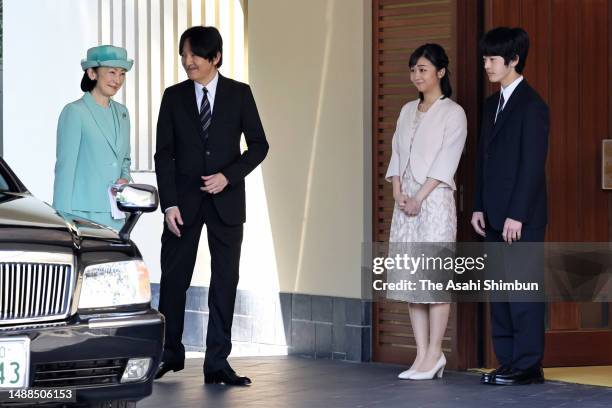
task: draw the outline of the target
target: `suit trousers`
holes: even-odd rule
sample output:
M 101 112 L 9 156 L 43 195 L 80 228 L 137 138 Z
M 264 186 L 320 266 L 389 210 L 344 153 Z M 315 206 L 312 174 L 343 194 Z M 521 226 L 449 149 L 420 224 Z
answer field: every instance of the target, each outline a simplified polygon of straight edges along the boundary
M 545 303 L 540 301 L 525 302 L 521 301 L 506 302 L 490 302 L 491 327 L 494 350 L 499 363 L 503 365 L 508 365 L 521 370 L 541 365 L 544 353 L 545 319 Z M 545 228 L 530 229 L 523 228 L 520 242 L 544 242 Z M 502 232 L 490 228 L 487 221 L 485 242 L 503 242 Z M 531 265 L 525 265 L 525 269 L 530 269 L 529 274 L 532 275 L 535 268 Z M 525 275 L 524 271 L 516 271 L 517 276 Z M 539 276 L 533 276 L 534 280 L 540 280 Z
M 243 224 L 235 225 L 227 225 L 221 220 L 210 195 L 205 194 L 197 215 L 190 225 L 180 226 L 181 237 L 176 237 L 164 222 L 164 231 L 162 235 L 160 296 L 159 309 L 166 319 L 163 361 L 174 363 L 182 362 L 185 357 L 185 349 L 182 343 L 186 298 L 186 293 L 190 284 L 196 260 L 199 241 L 203 226 L 206 225 L 206 229 L 211 260 L 211 275 L 208 298 L 209 315 L 206 340 L 206 352 L 204 366 L 204 373 L 211 373 L 221 369 L 230 368 L 227 360 L 232 348 L 231 333 L 237 285 L 239 278 L 239 264 L 243 231 Z

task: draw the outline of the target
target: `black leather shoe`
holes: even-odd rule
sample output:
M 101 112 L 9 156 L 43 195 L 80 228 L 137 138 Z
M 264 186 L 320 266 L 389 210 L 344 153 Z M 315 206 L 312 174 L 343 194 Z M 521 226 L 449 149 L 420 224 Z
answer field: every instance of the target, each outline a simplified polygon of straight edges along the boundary
M 507 365 L 501 365 L 501 366 L 487 373 L 483 373 L 481 377 L 481 383 L 486 384 L 492 384 L 495 377 L 497 375 L 505 374 L 511 371 L 511 366 Z
M 184 362 L 177 363 L 173 363 L 161 361 L 159 365 L 157 371 L 155 375 L 155 379 L 158 379 L 164 376 L 167 372 L 171 371 L 175 372 L 180 371 L 184 369 Z
M 223 383 L 227 385 L 246 386 L 251 384 L 253 382 L 247 377 L 243 376 L 239 376 L 232 370 L 227 369 L 225 370 L 219 370 L 215 372 L 208 374 L 205 373 L 205 384 L 212 384 Z
M 544 375 L 541 366 L 535 366 L 525 370 L 514 369 L 506 373 L 496 375 L 491 382 L 496 385 L 521 385 L 543 383 L 544 381 Z

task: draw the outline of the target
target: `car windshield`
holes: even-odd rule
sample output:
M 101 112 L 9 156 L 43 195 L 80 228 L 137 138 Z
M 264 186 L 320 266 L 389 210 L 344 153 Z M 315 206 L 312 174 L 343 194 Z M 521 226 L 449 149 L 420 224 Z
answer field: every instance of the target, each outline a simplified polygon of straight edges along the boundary
M 0 157 L 0 192 L 19 192 L 27 190 L 16 177 L 2 157 Z
M 0 174 L 0 192 L 10 192 L 14 190 L 12 189 L 11 189 L 4 176 L 1 171 Z

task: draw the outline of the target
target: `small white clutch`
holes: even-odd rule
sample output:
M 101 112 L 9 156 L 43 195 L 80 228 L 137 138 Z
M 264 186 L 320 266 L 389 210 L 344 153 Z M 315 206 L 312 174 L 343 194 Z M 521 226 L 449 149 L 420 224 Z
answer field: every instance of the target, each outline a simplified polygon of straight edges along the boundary
M 108 187 L 107 193 L 108 191 L 109 202 L 110 200 L 111 215 L 113 219 L 124 219 L 125 217 L 125 213 L 119 210 L 117 206 L 116 199 L 115 195 L 113 194 L 113 190 L 118 188 L 121 184 L 113 184 Z

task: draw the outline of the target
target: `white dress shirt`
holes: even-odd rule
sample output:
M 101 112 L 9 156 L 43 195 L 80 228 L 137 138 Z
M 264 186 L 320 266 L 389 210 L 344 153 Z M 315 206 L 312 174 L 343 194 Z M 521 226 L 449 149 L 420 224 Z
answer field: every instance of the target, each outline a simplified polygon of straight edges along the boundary
M 523 76 L 521 75 L 509 85 L 508 86 L 504 88 L 502 85 L 501 89 L 501 93 L 503 96 L 504 100 L 504 104 L 501 108 L 501 110 L 503 110 L 508 102 L 513 92 L 523 79 Z M 500 111 L 499 102 L 501 101 L 501 97 L 498 103 L 498 107 L 497 111 L 498 113 Z M 497 118 L 497 113 L 496 112 L 495 122 Z
M 218 84 L 219 73 L 217 72 L 212 80 L 208 84 L 204 85 L 194 81 L 197 105 L 198 109 L 198 113 L 200 110 L 202 97 L 203 95 L 203 88 L 206 87 L 207 91 L 207 95 L 210 105 L 211 115 L 213 111 L 215 97 L 216 93 L 217 84 Z

